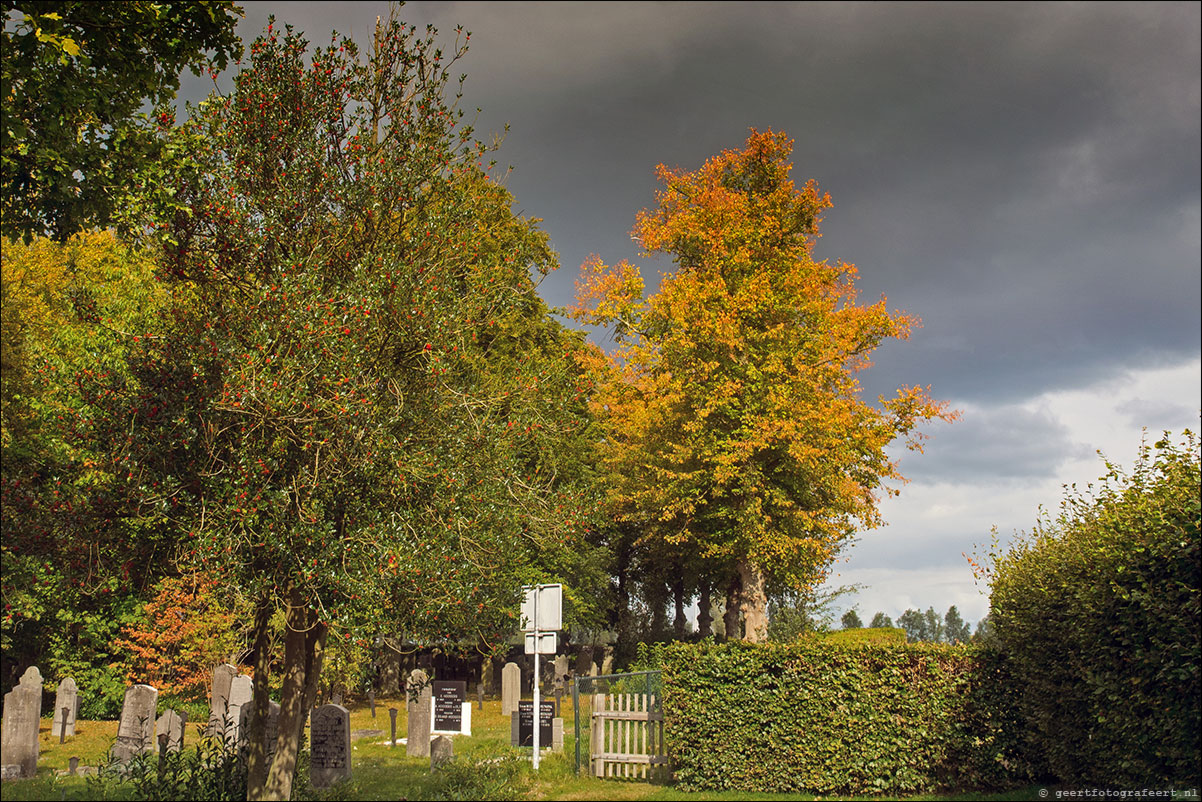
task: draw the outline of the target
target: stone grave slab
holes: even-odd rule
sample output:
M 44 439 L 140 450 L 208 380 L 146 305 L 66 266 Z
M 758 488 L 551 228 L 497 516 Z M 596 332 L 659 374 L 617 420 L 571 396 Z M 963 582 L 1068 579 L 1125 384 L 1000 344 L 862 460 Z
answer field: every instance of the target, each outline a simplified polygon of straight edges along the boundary
M 349 710 L 339 705 L 327 704 L 312 711 L 310 725 L 310 782 L 316 788 L 327 787 L 351 776 L 351 752 Z

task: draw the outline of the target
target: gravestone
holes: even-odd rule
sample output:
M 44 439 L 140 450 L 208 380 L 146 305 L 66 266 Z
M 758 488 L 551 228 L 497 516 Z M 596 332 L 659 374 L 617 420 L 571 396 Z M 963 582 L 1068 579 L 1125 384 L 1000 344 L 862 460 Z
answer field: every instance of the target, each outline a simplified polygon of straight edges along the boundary
M 432 691 L 426 672 L 420 669 L 416 669 L 410 673 L 407 690 L 407 732 L 406 755 L 424 757 L 430 754 Z
M 269 760 L 273 756 L 277 745 L 280 704 L 269 700 L 267 719 L 265 723 L 263 735 L 265 752 Z M 239 746 L 247 746 L 251 725 L 255 714 L 253 701 L 240 705 L 238 725 L 235 737 Z
M 521 700 L 519 704 L 519 709 L 511 717 L 511 746 L 533 747 L 534 705 L 533 700 Z M 555 710 L 554 703 L 540 701 L 540 714 L 539 729 L 540 749 L 551 748 L 553 744 Z
M 431 770 L 436 769 L 443 764 L 449 762 L 454 759 L 453 740 L 450 736 L 440 735 L 431 742 L 430 753 Z
M 38 736 L 42 702 L 42 677 L 36 666 L 31 666 L 23 674 L 18 685 L 4 696 L 2 733 L 0 737 L 0 752 L 5 769 L 4 779 L 26 778 L 35 777 L 39 750 Z
M 227 710 L 228 721 L 225 736 L 225 741 L 241 745 L 245 738 L 245 734 L 240 730 L 244 709 L 253 706 L 253 679 L 247 675 L 239 675 L 232 678 L 229 688 Z
M 432 733 L 439 734 L 461 733 L 464 728 L 464 702 L 466 698 L 466 681 L 434 681 L 432 686 L 433 722 Z
M 112 748 L 112 754 L 115 760 L 124 763 L 136 754 L 145 751 L 152 751 L 155 746 L 155 712 L 158 690 L 144 683 L 127 688 L 118 727 L 116 741 Z
M 562 752 L 564 745 L 564 718 L 557 716 L 552 720 L 552 734 L 551 747 L 554 752 Z
M 552 685 L 553 689 L 563 690 L 570 674 L 569 659 L 567 655 L 562 654 L 556 656 L 554 660 L 554 671 Z
M 521 669 L 516 663 L 507 662 L 502 670 L 502 704 L 501 709 L 502 715 L 508 715 L 518 710 L 518 701 L 521 697 Z
M 228 712 L 228 701 L 231 684 L 233 679 L 238 673 L 237 667 L 229 664 L 222 664 L 214 668 L 211 690 L 211 710 L 207 733 L 214 735 L 223 730 L 223 722 Z
M 339 705 L 327 704 L 312 711 L 310 725 L 310 784 L 316 788 L 322 788 L 351 777 L 349 710 Z
M 77 686 L 73 678 L 69 677 L 62 680 L 57 687 L 51 734 L 57 736 L 64 732 L 63 723 L 63 709 L 67 710 L 65 734 L 72 737 L 75 733 L 75 726 L 79 700 Z
M 278 742 L 279 730 L 280 703 L 269 701 L 267 719 L 264 728 L 265 751 L 268 761 L 274 756 Z
M 611 646 L 604 646 L 602 653 L 602 662 L 600 668 L 600 674 L 605 675 L 610 675 L 613 671 L 614 651 Z M 595 676 L 597 672 L 595 664 L 591 674 Z
M 166 737 L 165 751 L 176 752 L 182 750 L 186 722 L 186 718 L 177 713 L 174 709 L 168 709 L 156 720 L 155 727 L 158 738 Z

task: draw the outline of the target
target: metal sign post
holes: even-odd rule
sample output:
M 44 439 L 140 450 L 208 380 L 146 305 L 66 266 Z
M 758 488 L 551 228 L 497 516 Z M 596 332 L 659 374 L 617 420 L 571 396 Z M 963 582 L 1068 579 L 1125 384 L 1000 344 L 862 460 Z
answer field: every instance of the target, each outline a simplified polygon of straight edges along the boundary
M 539 767 L 540 749 L 540 715 L 541 710 L 540 703 L 540 676 L 539 651 L 537 647 L 539 640 L 538 602 L 541 588 L 536 588 L 534 593 L 533 610 L 534 614 L 533 633 L 535 643 L 533 689 L 534 724 L 533 741 L 533 768 L 537 771 Z
M 562 628 L 562 584 L 548 584 L 525 587 L 526 596 L 522 605 L 523 629 L 533 636 L 524 638 L 529 646 L 532 642 L 534 658 L 533 706 L 534 710 L 533 753 L 533 767 L 537 771 L 540 761 L 540 722 L 541 718 L 540 691 L 540 655 L 543 651 L 544 639 L 541 635 L 550 634 L 549 644 L 553 655 L 557 647 L 555 631 Z

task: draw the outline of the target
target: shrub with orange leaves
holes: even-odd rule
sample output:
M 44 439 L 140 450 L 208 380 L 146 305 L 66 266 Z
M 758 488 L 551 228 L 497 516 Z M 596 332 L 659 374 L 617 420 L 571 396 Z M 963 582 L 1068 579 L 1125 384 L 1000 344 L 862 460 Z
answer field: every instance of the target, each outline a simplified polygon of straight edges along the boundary
M 237 604 L 229 605 L 217 595 L 217 582 L 210 578 L 194 575 L 164 578 L 157 586 L 154 598 L 145 604 L 141 623 L 123 628 L 124 639 L 117 641 L 118 650 L 128 653 L 124 671 L 129 682 L 152 684 L 161 692 L 201 702 L 207 698 L 214 666 L 231 660 L 231 656 L 242 650 L 245 640 L 239 625 L 250 617 Z

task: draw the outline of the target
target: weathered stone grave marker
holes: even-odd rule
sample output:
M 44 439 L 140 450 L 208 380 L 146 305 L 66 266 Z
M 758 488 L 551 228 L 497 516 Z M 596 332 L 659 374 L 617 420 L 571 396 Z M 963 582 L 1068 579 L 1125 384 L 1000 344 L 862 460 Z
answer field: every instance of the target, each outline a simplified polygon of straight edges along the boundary
M 432 689 L 425 671 L 416 668 L 410 675 L 406 691 L 407 699 L 407 731 L 406 754 L 410 756 L 428 756 L 430 752 Z
M 430 751 L 431 771 L 446 763 L 452 761 L 454 757 L 453 740 L 450 736 L 440 735 L 432 741 Z
M 42 700 L 42 676 L 36 666 L 30 666 L 23 674 L 17 686 L 3 697 L 3 724 L 0 736 L 0 747 L 4 768 L 2 775 L 4 779 L 27 778 L 35 776 L 39 749 L 38 737 Z
M 389 712 L 391 720 L 391 743 L 392 747 L 396 747 L 396 725 L 398 712 L 399 712 L 397 708 L 393 708 L 389 707 Z
M 521 669 L 516 663 L 507 662 L 502 670 L 502 715 L 509 715 L 518 710 L 518 702 L 521 696 Z
M 186 723 L 186 714 L 179 714 L 173 709 L 167 709 L 157 720 L 155 724 L 157 736 L 161 740 L 166 737 L 164 750 L 174 752 L 182 751 Z
M 317 788 L 326 787 L 351 776 L 349 710 L 339 705 L 327 704 L 312 711 L 310 725 L 310 783 Z
M 129 761 L 136 754 L 154 749 L 155 710 L 157 702 L 158 690 L 151 686 L 140 684 L 127 688 L 118 727 L 117 737 L 112 749 L 113 758 L 122 763 Z
M 230 664 L 222 664 L 214 668 L 211 690 L 211 710 L 207 733 L 213 735 L 223 731 L 224 725 L 228 712 L 228 702 L 231 684 L 233 679 L 238 673 L 237 667 Z
M 52 735 L 69 736 L 74 736 L 79 697 L 77 686 L 73 678 L 67 677 L 61 681 L 57 687 L 54 708 L 54 718 L 52 724 Z
M 225 733 L 225 741 L 241 745 L 246 737 L 245 732 L 241 730 L 241 723 L 243 719 L 244 708 L 253 707 L 253 679 L 247 675 L 237 675 L 230 681 L 227 709 L 228 724 Z

